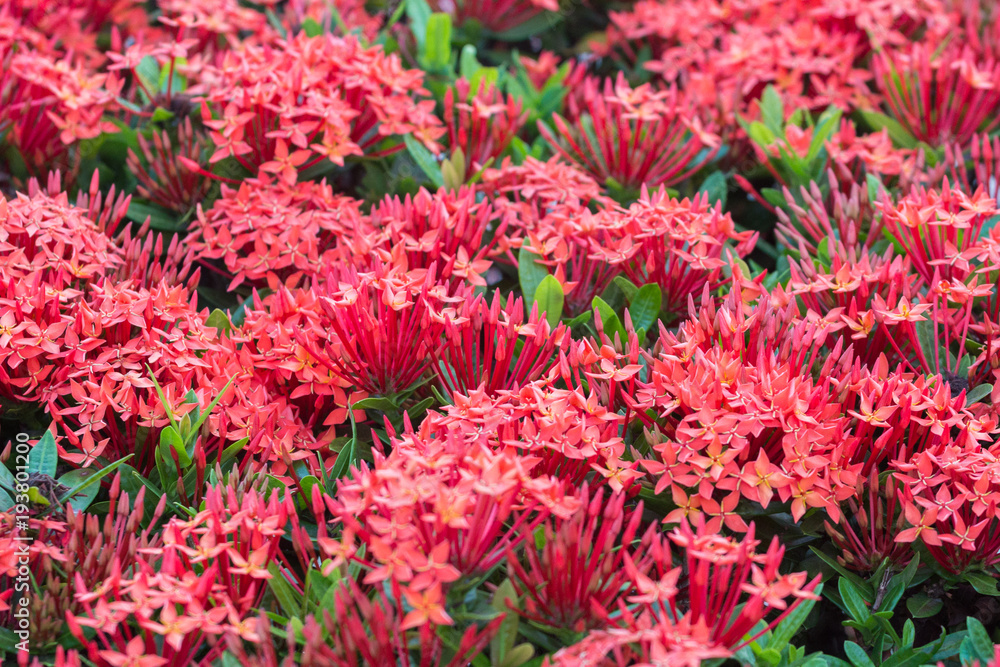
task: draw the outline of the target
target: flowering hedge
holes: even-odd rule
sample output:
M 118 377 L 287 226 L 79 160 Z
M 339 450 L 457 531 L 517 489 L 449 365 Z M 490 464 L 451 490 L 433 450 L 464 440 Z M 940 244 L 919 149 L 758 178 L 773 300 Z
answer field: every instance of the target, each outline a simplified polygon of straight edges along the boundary
M 4 664 L 113 667 L 260 666 L 493 667 L 676 666 L 835 667 L 1000 666 L 1000 400 L 1000 10 L 980 0 L 393 0 L 59 0 L 0 0 L 0 484 L 0 656 Z

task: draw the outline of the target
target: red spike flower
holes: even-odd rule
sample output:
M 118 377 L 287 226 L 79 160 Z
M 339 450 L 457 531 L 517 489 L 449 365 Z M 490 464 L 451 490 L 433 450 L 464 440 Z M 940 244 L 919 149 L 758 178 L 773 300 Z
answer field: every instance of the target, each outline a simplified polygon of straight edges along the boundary
M 820 574 L 808 582 L 806 572 L 783 575 L 778 572 L 785 550 L 774 537 L 766 553 L 759 555 L 752 523 L 745 538 L 738 541 L 715 534 L 700 521 L 693 527 L 685 521 L 670 535 L 670 539 L 684 554 L 684 566 L 674 566 L 667 545 L 650 548 L 655 561 L 654 572 L 645 576 L 626 555 L 626 568 L 632 581 L 632 593 L 617 601 L 617 614 L 612 617 L 606 609 L 608 629 L 596 630 L 579 643 L 554 655 L 554 665 L 576 665 L 584 655 L 591 661 L 606 656 L 616 665 L 641 664 L 699 665 L 702 659 L 723 658 L 767 632 L 807 599 L 820 599 L 814 592 L 821 579 Z M 686 575 L 687 589 L 682 595 L 679 583 L 682 573 Z
M 602 183 L 613 181 L 623 188 L 636 189 L 645 184 L 650 187 L 669 186 L 685 180 L 714 158 L 721 144 L 720 140 L 702 125 L 676 87 L 657 92 L 648 83 L 633 89 L 626 81 L 622 73 L 614 83 L 608 78 L 602 84 L 595 78 L 587 78 L 582 85 L 584 107 L 571 122 L 557 114 L 553 116 L 555 132 L 540 120 L 538 129 L 562 158 L 581 167 Z
M 749 230 L 737 232 L 731 216 L 723 213 L 719 205 L 711 205 L 706 195 L 700 194 L 691 199 L 678 200 L 670 197 L 664 189 L 649 193 L 644 188 L 640 199 L 627 209 L 603 212 L 601 222 L 610 228 L 610 241 L 606 247 L 592 247 L 613 265 L 621 265 L 626 276 L 637 285 L 655 283 L 660 287 L 663 300 L 663 310 L 668 317 L 675 317 L 682 311 L 690 296 L 698 296 L 706 285 L 713 290 L 722 284 L 722 269 L 732 256 L 738 257 L 748 254 L 756 242 L 757 234 Z
M 583 632 L 603 626 L 603 619 L 594 609 L 613 609 L 626 594 L 635 578 L 647 576 L 654 563 L 653 552 L 648 549 L 652 525 L 639 543 L 638 537 L 643 505 L 625 510 L 625 494 L 616 493 L 605 501 L 604 490 L 598 489 L 591 493 L 585 483 L 580 495 L 586 503 L 568 519 L 553 519 L 544 524 L 544 540 L 542 548 L 525 548 L 522 562 L 512 553 L 508 553 L 508 570 L 517 595 L 524 598 L 523 616 L 538 623 Z M 630 558 L 629 566 L 625 567 L 626 557 Z
M 490 304 L 481 295 L 458 306 L 455 317 L 446 321 L 444 329 L 444 345 L 434 348 L 435 370 L 447 394 L 466 393 L 478 389 L 493 397 L 501 390 L 515 390 L 541 377 L 556 361 L 557 353 L 566 349 L 570 341 L 569 332 L 561 322 L 553 329 L 534 307 L 526 322 L 522 300 L 509 294 L 503 307 L 501 294 L 496 291 Z
M 988 132 L 1000 123 L 1000 65 L 993 57 L 981 58 L 969 47 L 954 41 L 942 47 L 929 43 L 915 43 L 910 46 L 883 50 L 874 54 L 872 64 L 877 85 L 891 114 L 915 138 L 935 146 L 943 146 L 954 141 L 965 147 L 977 132 Z
M 378 265 L 373 272 L 358 273 L 352 269 L 329 274 L 327 281 L 337 287 L 320 301 L 324 322 L 329 328 L 298 332 L 298 341 L 315 361 L 356 387 L 376 396 L 389 396 L 405 391 L 414 385 L 430 367 L 432 350 L 438 346 L 445 319 L 442 309 L 447 301 L 464 301 L 464 297 L 450 298 L 434 281 L 434 267 L 418 276 L 395 268 Z

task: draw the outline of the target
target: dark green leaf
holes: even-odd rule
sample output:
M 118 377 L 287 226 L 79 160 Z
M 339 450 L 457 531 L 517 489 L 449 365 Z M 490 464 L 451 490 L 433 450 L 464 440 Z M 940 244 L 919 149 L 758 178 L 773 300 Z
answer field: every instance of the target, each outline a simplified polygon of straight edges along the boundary
M 845 653 L 852 664 L 856 667 L 876 667 L 862 647 L 855 643 L 850 641 L 845 641 L 844 644 Z
M 650 283 L 643 286 L 638 290 L 631 302 L 629 310 L 633 326 L 636 330 L 641 329 L 648 331 L 653 327 L 659 317 L 662 301 L 662 294 L 659 285 Z
M 441 188 L 444 184 L 444 178 L 439 163 L 431 153 L 419 140 L 408 134 L 404 136 L 404 141 L 410 156 L 417 164 L 434 186 L 436 188 Z
M 67 503 L 79 512 L 85 510 L 95 499 L 100 489 L 98 485 L 90 485 L 72 494 L 63 494 L 63 502 Z M 81 487 L 89 478 L 100 472 L 92 469 L 77 469 L 64 474 L 57 481 L 71 490 L 77 487 Z
M 624 276 L 617 276 L 612 282 L 624 295 L 625 299 L 631 302 L 636 296 L 638 292 L 638 287 Z M 603 297 L 609 304 L 614 305 L 612 301 L 606 297 Z
M 981 401 L 992 394 L 993 386 L 987 383 L 982 383 L 969 391 L 966 396 L 966 404 L 969 405 Z
M 1000 596 L 1000 591 L 997 590 L 997 579 L 984 572 L 969 572 L 964 575 L 964 579 L 980 594 L 991 596 Z
M 911 648 L 905 648 L 900 650 L 885 660 L 881 662 L 881 667 L 915 667 L 932 662 L 930 654 Z
M 726 175 L 720 171 L 715 171 L 706 178 L 699 189 L 699 192 L 706 193 L 711 204 L 720 203 L 723 210 L 727 202 L 728 189 Z
M 42 437 L 32 448 L 28 455 L 27 468 L 28 473 L 37 473 L 46 475 L 50 477 L 54 477 L 58 463 L 58 452 L 54 437 L 51 431 L 47 431 Z
M 970 616 L 967 619 L 967 625 L 968 635 L 962 643 L 963 654 L 967 652 L 975 659 L 978 659 L 983 666 L 994 659 L 994 644 L 983 624 L 976 617 Z
M 767 645 L 781 651 L 790 642 L 804 622 L 815 605 L 817 601 L 808 599 L 803 601 L 776 626 Z M 823 585 L 819 584 L 814 592 L 817 596 L 821 594 Z
M 352 408 L 356 410 L 378 410 L 384 412 L 393 412 L 398 411 L 399 407 L 396 403 L 389 399 L 384 397 L 370 397 L 361 400 L 353 404 Z
M 298 616 L 302 611 L 302 598 L 294 589 L 281 571 L 280 566 L 273 562 L 268 564 L 268 570 L 272 577 L 267 580 L 268 584 L 284 612 L 291 618 Z
M 3 463 L 0 463 L 0 488 L 4 488 L 14 490 L 16 482 L 16 480 L 12 474 Z
M 493 36 L 502 41 L 517 42 L 552 30 L 561 19 L 560 14 L 549 12 L 544 12 L 515 27 L 503 32 L 493 34 Z
M 934 616 L 943 608 L 943 604 L 942 600 L 936 598 L 932 598 L 925 594 L 920 593 L 908 598 L 906 605 L 908 610 L 914 619 L 927 618 Z
M 0 489 L 0 512 L 5 512 L 10 510 L 16 504 L 15 501 L 7 491 L 1 488 Z
M 848 579 L 841 577 L 838 582 L 838 590 L 848 612 L 852 618 L 860 623 L 865 623 L 870 614 L 867 606 L 861 594 L 855 586 Z
M 160 207 L 132 200 L 126 213 L 126 217 L 135 222 L 142 224 L 149 218 L 150 228 L 157 231 L 178 232 L 186 229 L 186 224 L 179 219 L 177 215 Z

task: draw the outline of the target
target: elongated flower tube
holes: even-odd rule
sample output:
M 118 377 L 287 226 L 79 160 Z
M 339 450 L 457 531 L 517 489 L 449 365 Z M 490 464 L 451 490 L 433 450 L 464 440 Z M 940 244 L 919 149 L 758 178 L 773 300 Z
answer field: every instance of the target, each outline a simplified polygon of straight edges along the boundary
M 1000 64 L 992 59 L 978 59 L 971 48 L 952 43 L 937 52 L 931 44 L 918 43 L 911 46 L 908 52 L 902 50 L 882 51 L 874 55 L 873 66 L 877 84 L 892 116 L 915 138 L 937 147 L 956 142 L 965 147 L 977 132 L 989 132 L 1000 124 Z
M 575 120 L 569 121 L 556 113 L 553 117 L 555 132 L 540 120 L 539 131 L 562 158 L 579 166 L 603 183 L 613 181 L 625 188 L 669 186 L 685 180 L 714 158 L 721 144 L 720 140 L 698 120 L 691 108 L 675 87 L 657 92 L 648 83 L 633 89 L 620 73 L 615 83 L 606 78 L 602 86 L 597 79 L 589 78 L 583 84 L 584 110 Z

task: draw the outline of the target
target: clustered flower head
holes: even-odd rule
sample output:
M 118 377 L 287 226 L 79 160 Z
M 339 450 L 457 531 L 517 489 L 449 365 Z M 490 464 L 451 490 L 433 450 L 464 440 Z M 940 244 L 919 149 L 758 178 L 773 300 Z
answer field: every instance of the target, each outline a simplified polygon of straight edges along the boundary
M 652 0 L 323 2 L 31 0 L 0 3 L 0 431 L 0 549 L 0 662 L 65 667 L 257 666 L 262 667 L 660 666 L 842 664 L 998 664 L 1000 657 L 986 628 L 1000 576 L 1000 55 L 1000 14 L 975 0 Z M 30 654 L 8 646 L 28 614 Z

